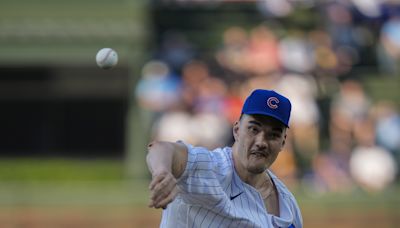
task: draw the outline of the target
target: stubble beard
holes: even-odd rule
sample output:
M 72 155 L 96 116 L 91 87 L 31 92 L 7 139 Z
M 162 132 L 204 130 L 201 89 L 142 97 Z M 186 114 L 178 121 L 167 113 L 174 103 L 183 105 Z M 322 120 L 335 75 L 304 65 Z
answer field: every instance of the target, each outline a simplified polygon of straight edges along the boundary
M 254 174 L 254 175 L 261 174 L 265 172 L 267 168 L 265 166 L 259 167 L 249 167 L 248 165 L 247 170 L 248 172 Z

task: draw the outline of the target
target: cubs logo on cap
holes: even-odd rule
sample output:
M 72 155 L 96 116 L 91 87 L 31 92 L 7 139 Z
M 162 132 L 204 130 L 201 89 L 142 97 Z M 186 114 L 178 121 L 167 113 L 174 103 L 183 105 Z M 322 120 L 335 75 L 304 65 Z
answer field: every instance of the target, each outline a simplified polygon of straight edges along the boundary
M 268 107 L 272 109 L 274 109 L 278 108 L 279 99 L 275 97 L 270 97 L 269 99 L 268 97 L 267 103 Z
M 266 115 L 274 118 L 278 120 L 283 123 L 287 127 L 289 127 L 289 122 L 291 110 L 291 104 L 288 98 L 272 90 L 257 89 L 252 92 L 247 98 L 243 106 L 242 110 L 242 114 L 255 114 Z

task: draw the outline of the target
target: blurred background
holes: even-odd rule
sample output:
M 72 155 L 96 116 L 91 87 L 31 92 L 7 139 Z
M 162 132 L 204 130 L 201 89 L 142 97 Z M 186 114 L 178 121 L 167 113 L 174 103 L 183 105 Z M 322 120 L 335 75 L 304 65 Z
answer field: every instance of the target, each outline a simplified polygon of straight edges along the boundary
M 400 190 L 398 169 L 400 161 L 400 1 L 394 0 L 180 0 L 79 0 L 0 0 L 0 227 L 158 227 L 161 211 L 147 208 L 149 174 L 145 165 L 146 145 L 151 140 L 181 140 L 210 149 L 232 144 L 231 126 L 239 116 L 244 98 L 255 88 L 275 89 L 289 97 L 293 105 L 288 142 L 272 169 L 295 194 L 303 213 L 305 227 L 397 227 L 400 222 Z M 113 48 L 119 53 L 119 63 L 113 70 L 102 70 L 95 64 L 95 54 L 103 47 Z

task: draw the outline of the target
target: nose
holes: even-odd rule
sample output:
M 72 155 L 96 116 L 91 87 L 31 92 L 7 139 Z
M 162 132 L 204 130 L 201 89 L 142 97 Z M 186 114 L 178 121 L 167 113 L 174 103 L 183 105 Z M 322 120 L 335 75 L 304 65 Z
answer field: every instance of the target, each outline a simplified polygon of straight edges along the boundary
M 257 136 L 255 140 L 255 145 L 258 150 L 264 150 L 267 146 L 267 141 L 265 135 L 265 133 L 264 132 L 260 132 Z

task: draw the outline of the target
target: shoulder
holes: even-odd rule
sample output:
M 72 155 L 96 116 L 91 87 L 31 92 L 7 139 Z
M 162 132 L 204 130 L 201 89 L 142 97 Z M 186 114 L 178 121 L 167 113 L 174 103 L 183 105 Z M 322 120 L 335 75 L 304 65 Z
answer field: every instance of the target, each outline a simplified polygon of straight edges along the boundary
M 181 177 L 177 179 L 177 183 L 180 188 L 180 196 L 187 202 L 205 205 L 205 203 L 214 202 L 225 194 L 223 188 L 227 178 L 232 171 L 232 166 L 229 157 L 229 149 L 224 148 L 220 148 L 213 150 L 209 150 L 203 147 L 196 147 L 189 144 L 185 144 L 188 149 L 188 159 L 185 171 Z
M 203 147 L 199 147 L 184 143 L 187 148 L 188 154 L 188 158 L 186 166 L 185 174 L 194 173 L 208 173 L 205 175 L 211 175 L 210 171 L 211 172 L 218 177 L 223 176 L 231 172 L 232 168 L 231 148 L 229 147 L 219 148 L 212 150 Z
M 211 150 L 208 149 L 204 147 L 194 146 L 190 144 L 186 143 L 182 141 L 178 141 L 179 144 L 184 145 L 187 149 L 189 156 L 193 158 L 192 159 L 188 159 L 192 161 L 192 162 L 197 161 L 206 161 L 218 163 L 229 163 L 231 160 L 231 149 L 230 147 L 218 148 Z
M 232 155 L 231 157 L 232 149 L 229 147 L 226 147 L 222 148 L 218 148 L 211 151 L 211 155 L 213 158 L 213 160 L 219 163 L 226 163 L 230 164 L 232 161 Z

